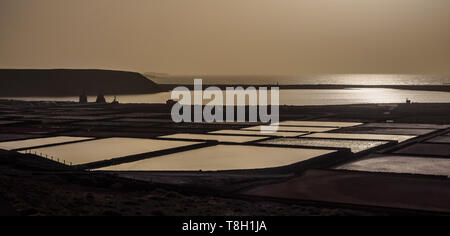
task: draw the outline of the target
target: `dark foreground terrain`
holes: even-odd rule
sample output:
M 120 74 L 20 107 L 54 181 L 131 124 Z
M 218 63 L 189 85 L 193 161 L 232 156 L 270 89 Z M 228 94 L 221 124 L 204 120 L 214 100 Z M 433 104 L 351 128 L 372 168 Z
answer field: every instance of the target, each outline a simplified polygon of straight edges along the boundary
M 0 194 L 2 201 L 1 215 L 139 215 L 151 215 L 158 216 L 163 215 L 184 216 L 213 215 L 236 216 L 271 215 L 378 215 L 383 213 L 333 207 L 317 207 L 306 204 L 285 204 L 272 201 L 254 201 L 218 196 L 214 193 L 179 190 L 173 187 L 140 181 L 136 181 L 103 174 L 72 171 L 54 171 L 60 167 L 50 166 L 35 168 L 41 164 L 28 161 L 31 157 L 3 154 L 0 166 Z

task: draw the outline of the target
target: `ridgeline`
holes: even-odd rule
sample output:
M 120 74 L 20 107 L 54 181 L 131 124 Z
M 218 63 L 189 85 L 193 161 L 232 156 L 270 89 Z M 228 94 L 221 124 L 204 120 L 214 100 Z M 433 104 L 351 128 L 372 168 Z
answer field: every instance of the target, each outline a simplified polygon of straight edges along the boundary
M 133 72 L 106 70 L 88 69 L 0 69 L 0 96 L 4 97 L 7 96 L 77 96 L 82 94 L 91 95 L 104 94 L 109 95 L 130 94 L 153 93 L 160 91 L 157 84 L 138 73 Z

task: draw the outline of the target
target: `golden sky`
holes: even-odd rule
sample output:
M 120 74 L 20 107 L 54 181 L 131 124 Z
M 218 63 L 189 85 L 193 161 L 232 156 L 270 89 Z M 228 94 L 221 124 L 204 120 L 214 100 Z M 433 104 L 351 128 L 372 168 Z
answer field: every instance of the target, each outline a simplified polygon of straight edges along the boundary
M 174 74 L 277 75 L 297 75 L 317 73 L 428 73 L 437 74 L 450 73 L 450 0 L 445 0 L 0 0 L 0 68 L 97 68 L 130 70 L 142 72 L 157 72 Z

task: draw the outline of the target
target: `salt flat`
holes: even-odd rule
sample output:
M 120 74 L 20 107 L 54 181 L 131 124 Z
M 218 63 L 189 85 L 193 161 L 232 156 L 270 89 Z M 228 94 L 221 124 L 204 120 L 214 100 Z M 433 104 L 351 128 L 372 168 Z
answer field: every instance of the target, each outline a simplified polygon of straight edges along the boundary
M 309 149 L 266 147 L 245 146 L 237 145 L 217 145 L 204 148 L 196 149 L 147 159 L 129 163 L 101 168 L 97 170 L 112 171 L 207 171 L 230 170 L 260 169 L 284 166 L 307 160 L 319 156 L 336 152 L 332 150 Z
M 314 126 L 323 127 L 338 127 L 336 128 L 343 127 L 349 127 L 363 124 L 364 123 L 352 122 L 338 122 L 318 121 L 282 121 L 284 122 L 280 122 L 279 125 L 286 126 L 309 126 L 316 127 Z
M 280 132 L 282 131 L 272 132 L 268 133 L 255 130 L 221 130 L 217 131 L 208 132 L 211 134 L 219 134 L 238 135 L 246 135 L 263 136 L 268 137 L 272 136 L 287 137 L 294 137 L 302 135 L 307 134 L 306 132 Z
M 58 137 L 38 138 L 15 141 L 1 142 L 0 145 L 0 149 L 10 150 L 28 148 L 47 145 L 76 141 L 87 140 L 91 139 L 93 138 L 79 137 L 57 136 Z
M 262 144 L 288 145 L 304 146 L 319 147 L 342 148 L 350 148 L 353 153 L 355 153 L 370 149 L 387 143 L 386 141 L 356 140 L 329 139 L 307 138 L 276 138 L 278 139 L 273 139 L 260 142 Z
M 340 133 L 315 133 L 313 134 L 306 135 L 303 137 L 320 138 L 324 138 L 345 139 L 351 139 L 372 140 L 391 140 L 401 142 L 403 142 L 409 139 L 416 137 L 417 136 L 396 135 L 392 135 L 370 134 L 362 134 Z
M 71 162 L 76 165 L 122 157 L 147 153 L 192 145 L 202 143 L 200 142 L 177 141 L 149 139 L 131 138 L 105 138 L 107 139 L 102 139 L 70 144 L 61 145 L 43 148 L 30 149 L 22 152 L 32 151 L 31 152 L 49 156 L 63 160 L 65 160 L 67 164 Z
M 421 157 L 411 156 L 406 156 L 386 155 L 384 156 L 379 156 L 367 158 L 353 162 L 337 167 L 337 169 L 354 170 L 360 171 L 379 172 L 403 173 L 416 174 L 435 175 L 439 175 L 450 176 L 450 159 L 442 158 Z
M 265 137 L 245 136 L 239 136 L 225 135 L 203 134 L 193 134 L 183 133 L 179 133 L 177 134 L 168 135 L 164 136 L 160 136 L 160 138 L 182 139 L 204 140 L 216 140 L 220 142 L 228 142 L 239 143 L 243 143 L 260 140 L 264 138 Z
M 283 132 L 288 132 L 292 131 L 297 132 L 325 132 L 333 130 L 337 129 L 336 128 L 320 127 L 312 127 L 304 126 L 306 127 L 287 126 L 278 126 L 278 131 Z M 257 131 L 266 130 L 264 131 L 270 130 L 268 127 L 264 126 L 255 126 L 251 127 L 241 129 L 243 130 L 248 130 Z

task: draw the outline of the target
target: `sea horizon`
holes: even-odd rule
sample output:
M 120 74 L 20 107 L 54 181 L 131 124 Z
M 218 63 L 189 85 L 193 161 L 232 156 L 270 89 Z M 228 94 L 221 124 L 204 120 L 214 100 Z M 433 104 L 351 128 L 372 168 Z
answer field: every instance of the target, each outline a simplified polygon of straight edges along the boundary
M 141 73 L 145 76 L 157 84 L 193 84 L 193 79 L 198 78 L 203 79 L 203 84 L 210 84 L 230 85 L 234 84 L 247 85 L 359 85 L 363 86 L 390 85 L 406 85 L 410 86 L 433 85 L 450 85 L 450 75 L 438 75 L 416 74 L 327 74 L 305 75 L 296 76 L 282 75 L 163 75 L 165 76 L 146 73 Z

